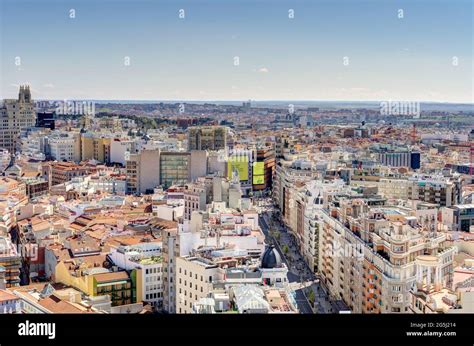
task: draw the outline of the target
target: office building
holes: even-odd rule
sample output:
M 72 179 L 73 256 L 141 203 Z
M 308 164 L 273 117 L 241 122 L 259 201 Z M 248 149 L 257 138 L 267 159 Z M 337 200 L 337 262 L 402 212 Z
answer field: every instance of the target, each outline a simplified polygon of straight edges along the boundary
M 225 150 L 227 143 L 227 128 L 222 126 L 200 126 L 196 127 L 192 127 L 188 128 L 188 150 Z
M 191 177 L 191 154 L 188 152 L 162 152 L 160 156 L 160 172 L 159 176 L 161 185 L 165 189 L 173 185 L 183 185 L 190 181 Z
M 18 149 L 20 131 L 30 127 L 34 127 L 36 122 L 36 117 L 33 100 L 32 102 L 29 86 L 20 86 L 20 89 L 18 99 L 5 99 L 0 107 L 0 148 L 6 149 L 11 153 L 15 153 Z

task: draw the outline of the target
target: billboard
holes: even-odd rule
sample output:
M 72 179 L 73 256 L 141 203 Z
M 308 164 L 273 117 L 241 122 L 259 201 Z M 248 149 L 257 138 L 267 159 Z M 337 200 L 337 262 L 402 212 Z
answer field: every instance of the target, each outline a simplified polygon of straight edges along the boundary
M 232 178 L 232 174 L 234 170 L 237 171 L 239 178 L 240 181 L 245 181 L 249 179 L 248 158 L 239 156 L 241 157 L 237 157 L 233 158 L 233 157 L 229 158 L 228 163 L 228 178 L 230 179 Z
M 253 179 L 253 185 L 257 185 L 264 184 L 265 182 L 264 176 L 263 175 L 259 176 L 255 176 L 254 174 Z
M 253 165 L 253 175 L 264 175 L 264 162 L 254 162 Z
M 254 162 L 253 165 L 253 179 L 252 184 L 255 185 L 265 184 L 264 169 L 264 162 Z

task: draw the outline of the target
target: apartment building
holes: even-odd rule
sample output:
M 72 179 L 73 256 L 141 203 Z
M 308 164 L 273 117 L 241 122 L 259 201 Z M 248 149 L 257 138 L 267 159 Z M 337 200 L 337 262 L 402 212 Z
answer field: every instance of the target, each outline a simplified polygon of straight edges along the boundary
M 49 182 L 44 179 L 40 178 L 31 178 L 29 179 L 25 179 L 24 181 L 26 185 L 26 190 L 27 194 L 30 199 L 33 199 L 37 197 L 42 196 L 48 193 L 49 189 Z
M 409 312 L 412 291 L 419 285 L 430 285 L 437 283 L 449 288 L 452 281 L 452 263 L 456 248 L 447 245 L 445 233 L 422 230 L 414 213 L 409 214 L 395 207 L 370 206 L 361 198 L 342 198 L 321 213 L 322 229 L 320 236 L 320 272 L 322 279 L 333 296 L 343 300 L 354 312 L 370 313 L 397 312 L 404 313 Z
M 280 211 L 283 222 L 292 232 L 297 239 L 300 245 L 300 250 L 304 252 L 303 247 L 305 203 L 306 198 L 302 190 L 306 184 L 317 177 L 318 173 L 312 169 L 312 165 L 307 162 L 300 161 L 294 162 L 282 161 L 281 159 L 277 165 L 275 177 L 273 184 L 273 200 L 277 207 Z
M 101 133 L 83 133 L 81 136 L 81 160 L 96 160 L 102 163 L 110 163 L 110 150 L 111 140 L 110 136 L 99 134 Z
M 420 176 L 416 175 L 408 179 L 413 182 L 410 193 L 412 199 L 419 200 L 448 207 L 460 203 L 460 190 L 459 181 L 454 179 L 435 176 Z
M 10 239 L 4 236 L 0 236 L 0 267 L 3 267 L 4 271 L 3 272 L 5 283 L 5 288 L 15 287 L 20 285 L 20 270 L 22 265 L 21 260 L 21 256 L 18 252 L 16 246 L 12 243 Z
M 178 257 L 176 260 L 176 313 L 193 313 L 193 304 L 202 298 L 206 297 L 213 287 L 212 284 L 218 277 L 218 266 L 210 261 L 207 261 L 203 258 L 185 256 L 187 257 Z
M 88 256 L 75 259 L 69 259 L 61 261 L 56 265 L 55 272 L 55 278 L 56 282 L 73 287 L 91 298 L 95 298 L 109 295 L 112 306 L 128 305 L 136 302 L 136 285 L 132 279 L 133 274 L 125 271 L 112 271 L 102 267 L 98 261 L 105 260 L 105 256 Z
M 66 136 L 62 136 L 49 138 L 48 142 L 49 148 L 49 153 L 51 157 L 55 160 L 60 161 L 70 161 L 79 162 L 81 159 L 79 144 L 79 136 L 68 135 Z
M 194 183 L 186 185 L 188 186 L 184 193 L 184 220 L 190 220 L 192 212 L 201 210 L 202 211 L 206 210 L 206 194 L 207 190 L 205 184 Z
M 127 152 L 131 153 L 134 152 L 135 146 L 135 141 L 131 140 L 127 138 L 112 138 L 110 145 L 110 163 L 119 163 L 124 166 L 126 165 L 126 161 L 125 157 Z
M 448 230 L 465 232 L 469 232 L 474 225 L 474 204 L 460 204 L 449 207 L 442 208 L 441 213 L 441 217 L 443 222 L 448 228 Z
M 460 203 L 460 186 L 459 179 L 454 177 L 450 178 L 438 176 L 419 175 L 417 174 L 409 176 L 388 177 L 381 174 L 363 174 L 354 173 L 351 177 L 351 184 L 355 186 L 377 186 L 378 192 L 389 199 L 418 200 L 443 206 L 451 206 Z
M 181 251 L 180 238 L 178 233 L 178 229 L 165 229 L 161 234 L 163 247 L 162 252 L 164 266 L 163 279 L 163 309 L 170 313 L 176 313 L 176 301 L 177 297 L 176 290 L 176 266 L 177 258 L 182 255 Z
M 90 170 L 88 167 L 70 162 L 55 162 L 50 164 L 51 174 L 51 186 L 53 186 L 67 182 L 71 180 L 75 177 L 80 177 L 89 174 Z
M 285 158 L 286 159 L 295 152 L 296 139 L 286 134 L 283 134 L 283 135 L 276 137 L 275 150 L 276 157 L 277 159 L 281 159 Z
M 163 306 L 163 275 L 164 269 L 161 254 L 161 240 L 159 241 L 151 241 L 141 242 L 135 245 L 121 246 L 115 249 L 111 249 L 110 257 L 114 264 L 120 268 L 129 271 L 134 271 L 133 276 L 135 277 L 136 287 L 136 302 L 143 301 L 149 303 L 157 310 L 161 310 Z

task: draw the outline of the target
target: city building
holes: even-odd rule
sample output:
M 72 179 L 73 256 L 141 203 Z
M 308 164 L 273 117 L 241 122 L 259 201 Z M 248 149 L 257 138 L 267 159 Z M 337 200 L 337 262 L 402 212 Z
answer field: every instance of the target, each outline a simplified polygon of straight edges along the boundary
M 216 151 L 221 150 L 225 150 L 227 145 L 227 128 L 222 126 L 199 126 L 195 127 L 189 127 L 187 131 L 188 131 L 188 150 L 211 150 Z
M 11 153 L 15 153 L 18 149 L 20 132 L 25 129 L 30 127 L 34 127 L 36 122 L 36 115 L 34 107 L 34 103 L 31 97 L 30 88 L 27 84 L 26 86 L 20 86 L 20 89 L 18 99 L 5 99 L 0 107 L 0 148 L 6 149 Z
M 5 288 L 15 287 L 20 285 L 20 271 L 22 264 L 21 259 L 21 255 L 18 251 L 16 247 L 11 241 L 10 239 L 4 236 L 0 236 L 0 267 L 3 267 L 3 275 L 5 282 Z
M 160 185 L 165 189 L 173 185 L 183 185 L 191 180 L 191 153 L 187 152 L 162 152 L 160 156 L 159 164 L 160 174 L 159 172 Z

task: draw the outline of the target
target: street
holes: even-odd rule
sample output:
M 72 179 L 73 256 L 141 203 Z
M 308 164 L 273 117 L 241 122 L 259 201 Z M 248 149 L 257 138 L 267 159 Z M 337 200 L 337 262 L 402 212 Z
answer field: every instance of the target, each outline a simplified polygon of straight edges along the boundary
M 259 212 L 259 223 L 262 230 L 266 237 L 268 243 L 274 245 L 288 269 L 288 280 L 295 293 L 295 298 L 300 312 L 305 314 L 318 313 L 331 313 L 332 309 L 328 295 L 324 289 L 301 255 L 295 241 L 289 232 L 287 232 L 285 226 L 276 222 L 272 222 L 270 215 L 275 212 L 271 203 L 270 199 L 262 199 L 257 201 L 257 209 Z M 315 306 L 314 311 L 308 297 L 310 291 L 313 291 Z M 278 234 L 278 239 L 274 239 L 276 234 Z M 287 248 L 284 252 L 282 248 Z
M 268 238 L 272 239 L 272 244 L 274 244 L 282 259 L 288 268 L 288 272 L 287 277 L 290 284 L 299 282 L 300 276 L 290 270 L 290 266 L 279 245 L 273 238 L 270 234 L 268 225 L 264 217 L 261 214 L 259 217 L 260 228 L 261 226 L 262 230 L 267 237 Z M 303 292 L 303 288 L 299 288 L 294 290 L 295 294 L 295 299 L 299 309 L 301 313 L 308 314 L 314 313 L 309 302 Z

